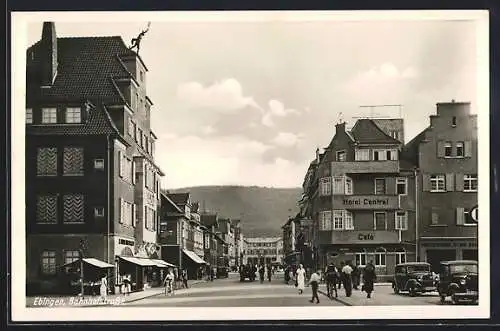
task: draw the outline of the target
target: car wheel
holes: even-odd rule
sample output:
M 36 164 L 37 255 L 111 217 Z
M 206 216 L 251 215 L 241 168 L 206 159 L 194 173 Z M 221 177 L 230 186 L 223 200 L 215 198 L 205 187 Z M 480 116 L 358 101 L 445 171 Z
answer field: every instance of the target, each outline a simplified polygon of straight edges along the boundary
M 414 287 L 410 287 L 409 291 L 409 295 L 412 297 L 414 297 L 418 294 L 417 293 Z
M 457 296 L 453 295 L 451 297 L 453 303 L 455 304 L 459 304 L 459 300 Z
M 399 294 L 400 291 L 398 287 L 397 286 L 396 284 L 393 288 L 395 294 Z
M 440 294 L 440 301 L 441 303 L 445 303 L 446 299 L 446 295 L 444 295 Z

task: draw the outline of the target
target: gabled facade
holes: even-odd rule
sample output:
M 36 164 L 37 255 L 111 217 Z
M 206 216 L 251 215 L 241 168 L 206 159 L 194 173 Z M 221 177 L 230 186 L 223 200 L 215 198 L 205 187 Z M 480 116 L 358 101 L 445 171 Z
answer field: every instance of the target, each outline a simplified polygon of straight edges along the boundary
M 322 267 L 331 261 L 339 265 L 341 261 L 352 261 L 362 267 L 371 260 L 376 266 L 379 275 L 391 275 L 394 264 L 415 259 L 415 233 L 416 214 L 414 181 L 415 175 L 415 166 L 409 162 L 400 158 L 404 138 L 403 123 L 401 119 L 367 119 L 358 119 L 352 130 L 346 130 L 345 123 L 337 123 L 335 134 L 324 153 L 316 152 L 316 159 L 312 162 L 304 179 L 304 193 L 300 202 L 301 208 L 300 216 L 311 220 L 311 249 L 315 263 Z
M 437 114 L 430 117 L 430 125 L 405 146 L 406 154 L 413 156 L 417 160 L 420 171 L 418 181 L 420 196 L 419 221 L 419 243 L 421 260 L 430 262 L 436 272 L 440 261 L 459 259 L 472 260 L 478 260 L 477 241 L 477 224 L 470 218 L 469 211 L 478 204 L 478 170 L 477 115 L 472 115 L 470 111 L 470 103 L 451 102 L 451 103 L 437 103 Z
M 83 256 L 96 258 L 115 265 L 114 275 L 110 274 L 110 285 L 121 283 L 120 256 L 134 256 L 144 258 L 159 257 L 156 242 L 157 221 L 160 204 L 159 194 L 160 180 L 163 174 L 154 161 L 154 146 L 156 138 L 150 127 L 151 102 L 147 96 L 146 83 L 147 68 L 137 54 L 127 48 L 121 37 L 57 38 L 54 22 L 44 22 L 41 40 L 27 49 L 26 128 L 26 186 L 27 284 L 46 283 L 56 279 L 62 265 L 78 259 L 79 249 L 83 247 Z M 148 283 L 154 276 L 136 271 L 138 287 Z

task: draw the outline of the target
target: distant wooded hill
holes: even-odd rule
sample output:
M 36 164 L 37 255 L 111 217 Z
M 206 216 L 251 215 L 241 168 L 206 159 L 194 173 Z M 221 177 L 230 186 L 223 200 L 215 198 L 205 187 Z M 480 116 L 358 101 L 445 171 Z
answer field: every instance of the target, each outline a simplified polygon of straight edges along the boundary
M 184 192 L 190 192 L 192 201 L 199 201 L 201 211 L 204 208 L 209 211 L 216 212 L 222 217 L 226 217 L 234 219 L 241 219 L 241 225 L 244 236 L 248 237 L 267 236 L 281 236 L 282 233 L 281 226 L 285 223 L 289 216 L 294 216 L 298 211 L 298 201 L 302 192 L 302 188 L 273 188 L 250 186 L 201 186 L 178 189 L 169 189 L 168 191 L 173 193 Z

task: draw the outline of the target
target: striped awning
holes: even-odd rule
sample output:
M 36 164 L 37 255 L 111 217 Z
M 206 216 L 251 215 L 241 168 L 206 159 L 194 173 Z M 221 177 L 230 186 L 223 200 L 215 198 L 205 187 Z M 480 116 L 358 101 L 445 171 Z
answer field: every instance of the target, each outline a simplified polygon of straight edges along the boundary
M 124 256 L 120 256 L 120 258 L 128 262 L 141 266 L 155 266 L 164 268 L 171 267 L 176 267 L 176 266 L 163 260 L 157 259 L 140 258 L 134 257 Z

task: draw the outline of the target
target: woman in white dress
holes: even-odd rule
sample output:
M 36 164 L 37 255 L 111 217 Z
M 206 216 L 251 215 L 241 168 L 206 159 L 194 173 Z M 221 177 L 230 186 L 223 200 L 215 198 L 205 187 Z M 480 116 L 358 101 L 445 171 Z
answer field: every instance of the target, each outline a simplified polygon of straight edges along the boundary
M 302 294 L 304 290 L 305 286 L 305 269 L 304 269 L 302 264 L 300 264 L 298 269 L 296 273 L 297 275 L 297 287 L 299 291 L 299 294 Z
M 103 275 L 102 279 L 101 277 L 100 293 L 100 295 L 105 301 L 107 297 L 107 289 L 108 285 L 107 283 L 107 279 L 106 275 Z

